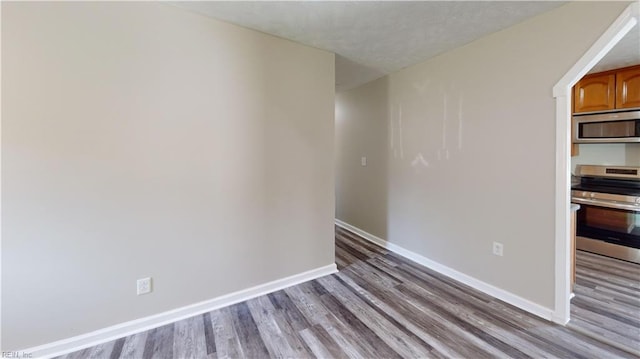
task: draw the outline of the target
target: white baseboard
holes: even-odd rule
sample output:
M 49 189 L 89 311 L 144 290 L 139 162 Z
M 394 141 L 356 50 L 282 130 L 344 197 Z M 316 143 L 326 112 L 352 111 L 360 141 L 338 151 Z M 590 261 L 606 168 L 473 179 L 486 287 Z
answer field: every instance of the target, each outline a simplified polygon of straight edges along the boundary
M 354 226 L 337 219 L 335 219 L 335 224 L 358 235 L 367 240 L 435 271 L 494 297 L 528 312 L 544 319 L 552 321 L 556 318 L 554 310 L 540 305 L 502 289 L 460 272 L 432 260 L 414 252 L 380 238 Z
M 291 276 L 211 299 L 165 312 L 112 326 L 85 334 L 35 347 L 17 351 L 21 353 L 30 353 L 32 358 L 50 358 L 107 342 L 126 336 L 155 328 L 183 319 L 211 311 L 241 302 L 295 285 L 338 272 L 337 267 L 335 263 Z

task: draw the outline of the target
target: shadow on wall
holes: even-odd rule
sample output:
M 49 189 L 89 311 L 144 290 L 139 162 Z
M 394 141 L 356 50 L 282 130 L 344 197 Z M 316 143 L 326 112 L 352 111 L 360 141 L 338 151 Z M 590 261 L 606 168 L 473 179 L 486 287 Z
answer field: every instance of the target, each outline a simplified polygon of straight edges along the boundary
M 411 176 L 423 177 L 439 167 L 440 163 L 454 159 L 463 151 L 463 93 L 453 84 L 433 83 L 429 78 L 414 84 L 410 92 L 404 92 L 403 97 L 391 98 L 389 75 L 355 89 L 336 93 L 336 218 L 382 238 L 388 238 L 389 205 L 390 195 L 394 187 L 391 172 L 405 172 Z
M 417 172 L 423 171 L 433 165 L 438 161 L 449 160 L 458 152 L 462 152 L 463 144 L 463 94 L 452 85 L 447 88 L 441 84 L 431 86 L 429 78 L 421 82 L 413 84 L 413 95 L 420 99 L 430 99 L 435 106 L 429 107 L 426 101 L 416 101 L 426 108 L 411 112 L 424 114 L 422 118 L 406 116 L 406 110 L 403 114 L 403 106 L 408 106 L 400 100 L 391 100 L 389 122 L 389 148 L 392 161 L 399 161 L 404 162 L 406 156 L 410 163 L 411 167 Z M 408 147 L 409 153 L 405 149 L 405 139 L 407 135 L 418 146 Z M 405 136 L 404 130 L 408 126 L 409 130 Z
M 365 229 L 370 233 L 382 238 L 387 238 L 387 222 L 388 206 L 387 202 L 388 184 L 388 135 L 389 131 L 388 118 L 389 109 L 388 102 L 389 84 L 388 77 L 386 76 L 353 90 L 336 93 L 336 124 L 335 128 L 336 150 L 335 156 L 336 174 L 336 218 L 357 227 Z

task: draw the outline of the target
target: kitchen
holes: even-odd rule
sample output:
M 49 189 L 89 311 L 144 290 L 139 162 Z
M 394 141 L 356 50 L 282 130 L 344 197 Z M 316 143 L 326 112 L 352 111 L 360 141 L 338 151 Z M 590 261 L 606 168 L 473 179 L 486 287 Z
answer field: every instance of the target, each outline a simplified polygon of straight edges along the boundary
M 573 261 L 571 313 L 570 326 L 589 336 L 604 337 L 605 329 L 618 334 L 606 338 L 622 349 L 638 354 L 640 349 L 637 339 L 640 334 L 640 228 L 640 46 L 640 31 L 637 25 L 573 88 L 573 113 L 571 127 L 571 161 L 572 241 Z

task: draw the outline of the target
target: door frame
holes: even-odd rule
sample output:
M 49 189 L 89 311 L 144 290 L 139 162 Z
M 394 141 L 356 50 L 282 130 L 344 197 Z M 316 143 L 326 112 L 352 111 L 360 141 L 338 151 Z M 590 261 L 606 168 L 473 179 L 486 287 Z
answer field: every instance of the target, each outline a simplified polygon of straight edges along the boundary
M 556 150 L 555 243 L 555 308 L 552 320 L 557 323 L 563 325 L 567 324 L 570 318 L 570 297 L 571 293 L 570 282 L 571 270 L 570 261 L 570 181 L 571 163 L 570 154 L 571 140 L 570 136 L 571 106 L 571 88 L 592 68 L 635 26 L 640 26 L 640 6 L 638 2 L 632 2 L 589 49 L 558 82 L 553 88 L 553 95 L 556 100 Z

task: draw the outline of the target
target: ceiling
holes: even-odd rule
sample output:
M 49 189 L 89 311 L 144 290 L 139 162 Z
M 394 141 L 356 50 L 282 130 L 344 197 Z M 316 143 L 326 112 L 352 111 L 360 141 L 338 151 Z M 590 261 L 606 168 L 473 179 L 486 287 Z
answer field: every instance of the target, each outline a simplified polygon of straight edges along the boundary
M 594 73 L 614 69 L 640 64 L 640 25 L 636 24 L 605 56 L 602 60 L 591 69 L 588 73 Z
M 169 3 L 217 19 L 336 53 L 336 91 L 350 89 L 390 73 L 420 62 L 560 6 L 566 2 L 545 1 L 335 1 L 188 1 Z M 620 45 L 620 55 L 612 54 L 618 62 L 630 61 L 628 57 L 629 47 L 634 45 L 632 38 L 627 45 Z M 605 58 L 600 66 L 609 66 Z M 637 49 L 637 39 L 633 48 Z

